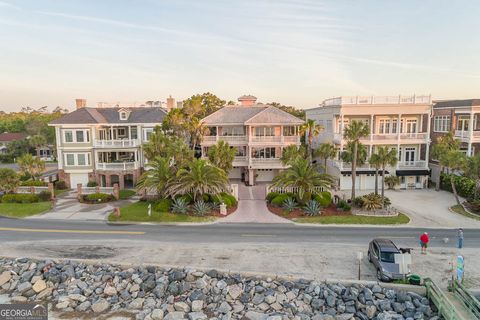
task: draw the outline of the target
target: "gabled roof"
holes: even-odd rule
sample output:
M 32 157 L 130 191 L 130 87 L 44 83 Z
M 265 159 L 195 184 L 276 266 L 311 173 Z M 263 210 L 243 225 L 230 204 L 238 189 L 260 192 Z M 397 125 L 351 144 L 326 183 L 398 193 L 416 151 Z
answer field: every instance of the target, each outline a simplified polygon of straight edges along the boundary
M 456 107 L 475 106 L 480 106 L 480 99 L 466 99 L 464 100 L 451 100 L 439 101 L 434 103 L 434 108 Z
M 252 124 L 289 124 L 293 125 L 297 124 L 299 125 L 304 123 L 304 121 L 290 114 L 270 105 L 258 104 L 251 106 L 226 106 L 201 120 L 207 125 L 236 124 L 241 124 L 245 125 Z
M 114 124 L 119 123 L 161 123 L 166 115 L 166 113 L 162 108 L 156 107 L 136 107 L 128 109 L 130 114 L 127 120 L 120 120 L 119 108 L 80 108 L 53 121 L 49 124 L 83 124 L 110 123 Z
M 17 140 L 22 140 L 26 138 L 27 136 L 27 134 L 23 133 L 13 133 L 3 132 L 5 133 L 0 133 L 0 141 L 5 142 L 9 142 Z

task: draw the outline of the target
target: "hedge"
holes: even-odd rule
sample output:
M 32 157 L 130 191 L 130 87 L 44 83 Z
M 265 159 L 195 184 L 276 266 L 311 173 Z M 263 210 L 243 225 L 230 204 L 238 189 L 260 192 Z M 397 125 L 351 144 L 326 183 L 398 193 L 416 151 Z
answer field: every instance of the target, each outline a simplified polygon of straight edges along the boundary
M 475 180 L 464 176 L 459 176 L 451 174 L 447 174 L 441 173 L 440 188 L 447 191 L 452 192 L 451 183 L 451 178 L 453 177 L 455 185 L 458 195 L 467 199 L 474 199 L 475 197 L 476 185 Z
M 33 194 L 6 194 L 1 198 L 2 203 L 34 203 L 39 202 L 39 198 L 37 195 Z
M 220 202 L 222 202 L 228 206 L 226 207 L 232 207 L 236 205 L 237 203 L 237 201 L 234 196 L 226 193 L 220 193 L 217 197 Z
M 161 199 L 156 202 L 154 206 L 154 210 L 158 212 L 169 212 L 172 204 L 172 201 L 169 199 Z
M 65 181 L 63 180 L 58 180 L 60 181 L 56 181 L 54 185 L 56 189 L 60 190 L 64 190 L 67 189 L 67 186 Z
M 23 186 L 46 186 L 46 183 L 44 181 L 38 180 L 29 180 L 25 181 L 22 181 L 20 185 Z
M 277 192 L 269 192 L 266 196 L 266 201 L 270 202 L 276 197 L 281 194 Z
M 281 194 L 277 196 L 271 201 L 271 204 L 278 207 L 282 207 L 285 201 L 289 198 L 292 198 L 287 194 Z
M 330 192 L 326 191 L 316 194 L 311 198 L 316 201 L 323 207 L 328 207 L 332 202 L 332 196 Z
M 113 196 L 109 194 L 101 193 L 95 193 L 91 194 L 88 194 L 83 196 L 83 199 L 88 202 L 97 203 L 102 203 L 107 202 L 113 200 Z

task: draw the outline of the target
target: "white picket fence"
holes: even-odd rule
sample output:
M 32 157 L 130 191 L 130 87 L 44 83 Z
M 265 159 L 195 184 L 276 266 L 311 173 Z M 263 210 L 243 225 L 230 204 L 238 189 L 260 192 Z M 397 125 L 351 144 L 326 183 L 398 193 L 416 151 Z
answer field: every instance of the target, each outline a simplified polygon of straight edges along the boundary
M 266 185 L 266 194 L 271 193 L 269 192 L 286 193 L 294 193 L 294 194 L 298 193 L 298 187 L 273 187 L 270 185 Z M 321 187 L 314 187 L 311 191 L 315 193 L 323 192 L 325 188 Z
M 20 186 L 16 189 L 16 193 L 19 194 L 38 194 L 42 192 L 43 191 L 48 191 L 48 187 L 44 186 Z
M 99 192 L 99 193 L 112 194 L 114 193 L 114 188 L 112 187 L 82 187 L 81 190 L 81 194 L 93 194 Z M 97 190 L 98 188 L 98 192 Z

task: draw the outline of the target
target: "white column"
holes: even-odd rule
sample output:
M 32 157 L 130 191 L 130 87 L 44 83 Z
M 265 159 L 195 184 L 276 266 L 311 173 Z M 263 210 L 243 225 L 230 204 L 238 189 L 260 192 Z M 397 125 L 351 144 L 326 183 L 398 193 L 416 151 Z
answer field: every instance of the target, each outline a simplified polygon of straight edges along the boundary
M 401 162 L 400 155 L 400 143 L 401 125 L 401 114 L 398 114 L 397 123 L 397 155 L 399 164 Z M 398 168 L 398 165 L 397 166 Z
M 467 156 L 472 156 L 472 146 L 473 136 L 474 118 L 474 114 L 473 110 L 470 111 L 469 128 L 469 133 Z
M 110 129 L 110 140 L 113 140 L 113 126 L 111 126 Z
M 128 126 L 128 140 L 131 140 L 131 126 Z
M 425 154 L 426 167 L 428 167 L 429 159 L 429 155 L 430 143 L 430 139 L 431 121 L 430 114 L 427 114 L 427 120 L 428 118 L 427 125 L 427 129 L 425 141 L 426 141 L 426 156 Z

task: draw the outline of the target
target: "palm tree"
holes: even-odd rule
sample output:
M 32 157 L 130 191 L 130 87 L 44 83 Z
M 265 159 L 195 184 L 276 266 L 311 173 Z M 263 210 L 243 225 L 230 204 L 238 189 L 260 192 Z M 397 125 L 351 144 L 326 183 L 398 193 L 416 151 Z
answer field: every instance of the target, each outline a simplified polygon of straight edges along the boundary
M 353 120 L 344 130 L 344 137 L 352 147 L 351 153 L 352 175 L 351 174 L 352 180 L 352 184 L 351 199 L 353 200 L 355 197 L 356 168 L 357 166 L 358 152 L 361 138 L 366 137 L 369 133 L 369 127 L 366 123 L 359 121 Z
M 479 153 L 474 156 L 470 157 L 467 158 L 466 163 L 465 170 L 465 175 L 475 180 L 476 184 L 475 193 L 474 192 L 475 199 L 478 198 L 478 192 L 480 188 L 480 153 Z
M 201 143 L 203 137 L 207 135 L 209 132 L 209 128 L 206 126 L 204 124 L 199 118 L 194 117 L 191 120 L 187 125 L 187 129 L 190 135 L 190 141 L 192 149 L 193 150 L 195 150 L 196 146 Z
M 378 163 L 379 163 L 382 170 L 382 194 L 381 192 L 382 199 L 384 199 L 385 173 L 385 169 L 388 165 L 392 167 L 396 165 L 398 161 L 397 154 L 397 150 L 392 148 L 391 149 L 386 146 L 381 146 L 377 148 L 376 149 L 376 155 L 378 158 Z M 382 203 L 382 209 L 384 206 L 384 200 Z
M 337 153 L 337 150 L 335 146 L 331 143 L 323 143 L 318 147 L 320 148 L 316 149 L 314 153 L 322 159 L 324 160 L 324 168 L 326 174 L 327 172 L 327 163 L 328 159 L 331 159 L 335 157 Z
M 331 188 L 333 181 L 332 177 L 329 175 L 320 173 L 315 166 L 310 163 L 307 159 L 298 158 L 296 161 L 291 164 L 291 167 L 283 171 L 273 180 L 272 185 L 274 187 L 293 187 L 298 189 L 297 198 L 298 202 L 305 203 L 310 199 L 311 193 L 315 192 L 315 187 L 321 187 L 329 189 Z
M 380 164 L 380 160 L 377 154 L 373 154 L 370 156 L 369 163 L 369 164 L 375 168 L 375 194 L 378 195 L 378 173 L 380 169 L 381 165 Z
M 148 163 L 149 169 L 143 173 L 138 182 L 136 188 L 140 191 L 146 190 L 147 191 L 155 191 L 162 199 L 165 195 L 165 190 L 174 174 L 173 168 L 171 164 L 171 159 L 166 158 L 162 157 L 157 157 Z
M 439 161 L 441 165 L 447 168 L 450 175 L 450 179 L 451 187 L 455 197 L 457 204 L 460 205 L 460 201 L 458 195 L 455 184 L 454 173 L 465 169 L 467 161 L 465 154 L 458 149 L 454 149 L 446 151 L 446 153 L 440 156 Z
M 211 164 L 207 161 L 202 159 L 194 159 L 187 168 L 180 168 L 177 173 L 167 188 L 166 195 L 173 196 L 190 193 L 193 195 L 193 199 L 201 198 L 205 194 L 217 195 L 228 190 L 228 178 L 226 173 L 221 169 Z
M 313 138 L 319 134 L 323 128 L 323 127 L 315 123 L 315 121 L 311 119 L 310 119 L 306 121 L 306 122 L 301 128 L 301 133 L 305 134 L 306 137 L 308 137 L 308 155 L 311 163 L 312 159 L 312 150 Z
M 23 155 L 17 159 L 17 163 L 19 167 L 20 173 L 21 171 L 23 175 L 30 176 L 34 181 L 45 169 L 45 162 L 39 158 L 35 157 L 30 154 L 25 154 Z
M 307 155 L 306 150 L 304 146 L 290 145 L 284 148 L 283 148 L 280 160 L 281 160 L 282 164 L 286 165 L 290 165 L 296 161 L 299 158 L 305 159 Z
M 193 160 L 193 151 L 188 146 L 182 138 L 175 136 L 166 134 L 158 125 L 150 136 L 149 141 L 143 145 L 143 150 L 146 158 L 151 161 L 157 157 L 163 157 L 168 159 L 172 159 L 175 167 L 181 167 Z
M 214 145 L 208 149 L 208 157 L 210 162 L 214 165 L 225 171 L 225 173 L 229 173 L 233 167 L 233 161 L 235 157 L 237 150 L 229 145 L 226 141 L 220 140 Z
M 41 147 L 46 145 L 47 143 L 47 141 L 45 137 L 41 135 L 33 135 L 28 141 L 30 145 L 31 146 L 35 148 L 37 156 L 38 158 L 40 155 L 40 149 Z
M 454 150 L 459 150 L 461 142 L 455 138 L 452 132 L 450 132 L 444 136 L 439 137 L 433 145 L 431 151 L 431 155 L 432 159 L 438 160 L 441 172 L 443 173 L 445 171 L 445 167 L 444 162 L 440 161 L 449 151 Z M 440 180 L 436 187 L 437 192 L 440 188 Z

